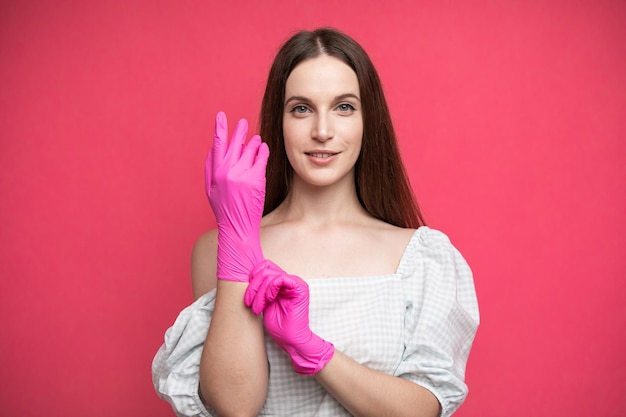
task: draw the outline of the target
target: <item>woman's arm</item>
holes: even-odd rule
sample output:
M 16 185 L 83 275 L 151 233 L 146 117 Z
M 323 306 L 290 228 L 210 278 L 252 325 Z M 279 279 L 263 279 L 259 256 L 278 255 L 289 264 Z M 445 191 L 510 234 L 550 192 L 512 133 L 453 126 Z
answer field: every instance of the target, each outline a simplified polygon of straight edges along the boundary
M 268 371 L 262 324 L 261 319 L 253 314 L 243 303 L 243 295 L 248 284 L 216 279 L 217 231 L 211 231 L 202 236 L 195 245 L 192 255 L 192 285 L 195 299 L 217 286 L 214 310 L 201 358 L 199 392 L 207 407 L 215 409 L 220 416 L 256 416 L 265 402 L 268 382 Z
M 289 354 L 295 370 L 298 374 L 311 375 L 339 402 L 354 416 L 405 416 L 436 417 L 440 412 L 440 405 L 435 396 L 426 389 L 410 381 L 367 368 L 335 350 L 332 344 L 313 333 L 309 326 L 309 292 L 307 283 L 297 276 L 288 274 L 271 261 L 265 260 L 252 270 L 250 283 L 244 297 L 244 301 L 255 314 L 263 313 L 264 327 L 279 346 Z
M 199 392 L 204 401 L 221 416 L 256 416 L 265 402 L 268 382 L 268 368 L 261 320 L 250 312 L 243 303 L 243 296 L 248 284 L 250 270 L 263 259 L 260 241 L 260 224 L 264 205 L 265 187 L 265 170 L 270 150 L 257 134 L 246 143 L 248 124 L 245 119 L 239 120 L 229 141 L 227 118 L 222 111 L 216 115 L 213 146 L 207 156 L 205 167 L 205 182 L 206 192 L 219 229 L 206 235 L 197 242 L 192 261 L 192 277 L 195 296 L 215 284 L 216 290 L 214 309 L 201 357 L 199 373 Z
M 436 397 L 428 390 L 413 382 L 372 369 L 358 363 L 334 348 L 332 344 L 322 339 L 310 330 L 308 317 L 309 297 L 308 285 L 301 278 L 286 273 L 271 261 L 265 260 L 251 271 L 251 281 L 243 300 L 256 315 L 263 312 L 264 326 L 275 342 L 289 354 L 295 371 L 300 374 L 311 375 L 340 403 L 355 417 L 380 416 L 390 416 L 437 417 L 441 412 L 441 407 Z
M 327 365 L 313 377 L 355 417 L 378 416 L 392 416 L 435 417 L 440 414 L 441 408 L 437 399 L 430 391 L 412 382 L 368 368 L 356 362 L 340 352 L 337 350 Z

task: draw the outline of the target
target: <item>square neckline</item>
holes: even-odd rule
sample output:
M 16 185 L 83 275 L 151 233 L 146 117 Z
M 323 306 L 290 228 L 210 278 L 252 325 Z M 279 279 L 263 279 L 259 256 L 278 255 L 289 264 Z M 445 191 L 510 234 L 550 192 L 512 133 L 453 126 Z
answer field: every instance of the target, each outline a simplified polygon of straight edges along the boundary
M 335 285 L 339 283 L 344 283 L 351 285 L 355 280 L 362 281 L 367 281 L 394 278 L 400 278 L 406 269 L 409 261 L 409 255 L 413 252 L 413 248 L 417 245 L 421 237 L 429 228 L 426 226 L 421 226 L 414 230 L 405 247 L 399 261 L 395 271 L 391 273 L 375 275 L 342 276 L 335 277 L 313 278 L 303 278 L 309 286 L 316 285 L 322 285 L 322 283 L 327 283 Z

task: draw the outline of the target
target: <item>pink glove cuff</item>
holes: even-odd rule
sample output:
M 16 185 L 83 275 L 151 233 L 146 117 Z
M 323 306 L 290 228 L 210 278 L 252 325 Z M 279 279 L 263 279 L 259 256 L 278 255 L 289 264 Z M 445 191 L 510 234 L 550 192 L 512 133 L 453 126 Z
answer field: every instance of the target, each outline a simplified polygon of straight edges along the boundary
M 332 358 L 335 352 L 333 344 L 321 338 L 314 333 L 311 333 L 311 340 L 307 343 L 306 347 L 299 350 L 286 346 L 284 348 L 291 358 L 292 364 L 296 373 L 304 375 L 313 375 L 321 371 Z
M 238 282 L 248 282 L 251 266 L 256 265 L 264 259 L 257 231 L 255 235 L 241 235 L 237 233 L 237 229 L 224 227 L 222 224 L 218 224 L 218 238 L 217 259 L 218 257 L 216 276 L 219 279 Z

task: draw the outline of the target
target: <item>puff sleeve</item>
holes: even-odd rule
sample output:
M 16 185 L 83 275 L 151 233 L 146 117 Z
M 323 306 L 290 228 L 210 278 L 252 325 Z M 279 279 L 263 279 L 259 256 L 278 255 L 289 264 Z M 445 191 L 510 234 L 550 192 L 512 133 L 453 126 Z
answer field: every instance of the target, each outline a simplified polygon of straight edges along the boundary
M 442 417 L 448 417 L 462 404 L 469 390 L 464 382 L 466 363 L 479 322 L 479 313 L 472 273 L 464 258 L 443 233 L 422 226 L 418 231 L 418 238 L 401 273 L 405 296 L 405 311 L 404 354 L 395 375 L 414 382 L 426 388 L 436 396 L 442 407 Z
M 201 400 L 198 393 L 199 381 L 199 368 L 203 345 L 207 334 L 214 306 L 215 296 L 215 289 L 199 297 L 196 301 L 181 312 L 173 325 L 165 332 L 165 341 L 153 359 L 152 368 L 153 383 L 158 396 L 170 403 L 178 417 L 208 417 L 213 415 L 211 411 L 206 409 Z

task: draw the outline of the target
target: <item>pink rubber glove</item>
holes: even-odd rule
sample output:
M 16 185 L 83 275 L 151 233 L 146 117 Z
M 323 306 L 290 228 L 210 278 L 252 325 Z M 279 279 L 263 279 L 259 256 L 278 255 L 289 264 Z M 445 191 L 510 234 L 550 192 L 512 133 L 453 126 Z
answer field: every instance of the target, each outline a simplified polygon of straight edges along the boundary
M 289 354 L 295 371 L 300 374 L 312 375 L 318 372 L 330 361 L 334 354 L 334 348 L 333 344 L 321 338 L 311 331 L 309 324 L 309 288 L 305 281 L 294 275 L 288 274 L 271 261 L 265 260 L 253 269 L 250 276 L 250 282 L 244 296 L 244 302 L 257 315 L 263 312 L 263 317 L 265 328 L 275 342 Z
M 247 282 L 252 268 L 264 259 L 260 243 L 260 224 L 264 206 L 265 192 L 265 172 L 269 151 L 267 146 L 258 135 L 252 137 L 246 146 L 245 142 L 248 126 L 246 119 L 239 120 L 229 143 L 227 139 L 228 129 L 226 116 L 222 111 L 216 115 L 214 141 L 212 149 L 207 156 L 205 168 L 206 192 L 216 219 L 218 228 L 217 279 L 241 282 Z

